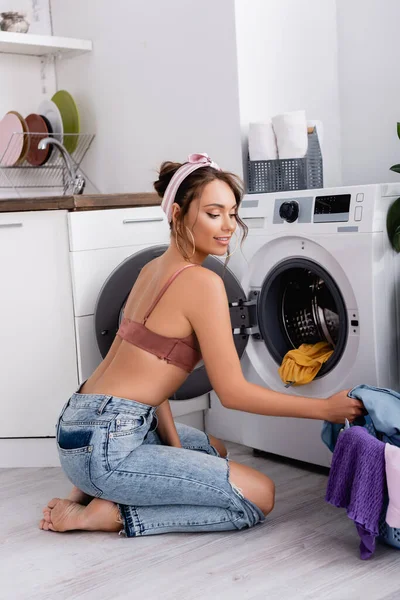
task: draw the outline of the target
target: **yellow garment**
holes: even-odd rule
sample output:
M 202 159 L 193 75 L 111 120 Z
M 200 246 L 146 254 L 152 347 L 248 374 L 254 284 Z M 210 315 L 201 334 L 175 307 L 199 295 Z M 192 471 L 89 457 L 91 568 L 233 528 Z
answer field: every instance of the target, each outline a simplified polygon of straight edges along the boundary
M 326 342 L 319 342 L 315 344 L 303 344 L 297 349 L 290 350 L 285 356 L 279 369 L 279 374 L 282 380 L 285 384 L 302 385 L 309 383 L 316 377 L 323 364 L 329 359 L 333 352 L 332 346 Z

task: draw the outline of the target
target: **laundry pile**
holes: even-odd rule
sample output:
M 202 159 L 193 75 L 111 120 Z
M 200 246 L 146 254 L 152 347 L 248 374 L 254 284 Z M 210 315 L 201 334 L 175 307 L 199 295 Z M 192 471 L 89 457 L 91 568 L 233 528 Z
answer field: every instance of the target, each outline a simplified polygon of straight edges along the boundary
M 296 349 L 291 350 L 286 354 L 278 371 L 283 382 L 287 385 L 303 385 L 311 382 L 316 377 L 322 366 L 330 357 L 333 353 L 333 348 L 328 342 L 319 342 L 315 344 L 303 344 Z
M 350 519 L 354 520 L 360 539 L 360 558 L 366 559 L 371 557 L 375 549 L 375 543 L 380 531 L 380 520 L 383 516 L 388 526 L 395 529 L 398 535 L 398 547 L 400 547 L 400 395 L 392 390 L 360 385 L 350 391 L 349 396 L 361 400 L 368 412 L 367 417 L 360 417 L 350 426 L 345 427 L 325 422 L 322 431 L 322 439 L 333 453 L 332 464 L 327 487 L 326 500 L 337 507 L 345 508 Z

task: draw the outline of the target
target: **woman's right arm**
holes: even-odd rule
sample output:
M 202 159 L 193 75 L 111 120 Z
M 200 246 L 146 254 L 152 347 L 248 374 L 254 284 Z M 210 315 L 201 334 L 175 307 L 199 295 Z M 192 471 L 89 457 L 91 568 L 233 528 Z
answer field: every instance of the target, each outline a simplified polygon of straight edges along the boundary
M 208 375 L 214 390 L 225 407 L 262 415 L 319 419 L 343 424 L 346 418 L 351 421 L 364 412 L 362 402 L 347 397 L 347 391 L 340 392 L 327 399 L 319 399 L 296 396 L 272 391 L 259 385 L 250 383 L 244 378 L 236 349 L 234 344 L 227 297 L 223 281 L 219 276 L 207 269 L 191 269 L 191 280 L 186 297 L 187 304 L 185 312 L 197 336 Z

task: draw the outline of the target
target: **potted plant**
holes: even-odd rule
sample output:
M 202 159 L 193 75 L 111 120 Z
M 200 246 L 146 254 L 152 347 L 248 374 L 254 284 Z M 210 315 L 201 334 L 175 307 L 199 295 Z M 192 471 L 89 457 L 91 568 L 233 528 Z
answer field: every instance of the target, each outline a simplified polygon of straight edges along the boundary
M 387 230 L 390 241 L 392 246 L 396 252 L 400 252 L 400 197 L 393 202 L 388 211 L 387 218 Z M 400 173 L 400 164 L 396 164 L 392 166 L 391 165 L 390 170 L 397 173 Z M 398 121 L 397 126 L 397 134 L 400 140 L 400 124 Z

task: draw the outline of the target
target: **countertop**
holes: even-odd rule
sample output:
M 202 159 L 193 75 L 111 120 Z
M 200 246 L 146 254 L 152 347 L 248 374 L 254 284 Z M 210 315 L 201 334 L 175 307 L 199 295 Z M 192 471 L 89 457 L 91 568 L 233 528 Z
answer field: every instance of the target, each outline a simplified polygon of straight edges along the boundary
M 43 197 L 33 197 L 14 199 L 0 199 L 0 212 L 36 211 L 49 210 L 55 210 L 59 209 L 73 211 L 108 209 L 126 207 L 140 207 L 161 205 L 161 198 L 156 193 L 121 193 L 119 194 L 75 195 Z

